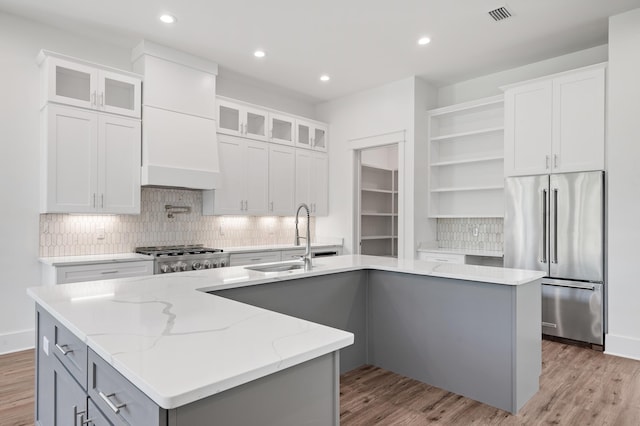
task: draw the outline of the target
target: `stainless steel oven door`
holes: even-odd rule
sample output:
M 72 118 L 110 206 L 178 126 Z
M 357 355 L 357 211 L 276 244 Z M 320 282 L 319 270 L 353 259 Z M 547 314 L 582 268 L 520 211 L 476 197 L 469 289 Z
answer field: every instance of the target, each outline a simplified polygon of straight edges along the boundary
M 562 280 L 542 279 L 542 332 L 545 334 L 599 345 L 603 345 L 603 285 L 590 283 Z

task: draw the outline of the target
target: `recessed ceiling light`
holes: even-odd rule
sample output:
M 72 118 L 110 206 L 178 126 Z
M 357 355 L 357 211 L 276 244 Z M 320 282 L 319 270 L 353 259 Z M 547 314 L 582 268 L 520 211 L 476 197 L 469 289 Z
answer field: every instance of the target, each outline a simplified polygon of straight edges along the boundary
M 325 75 L 320 76 L 320 80 L 324 82 L 328 82 L 330 80 L 330 76 L 325 74 Z
M 169 24 L 175 23 L 177 20 L 175 16 L 168 14 L 162 14 L 159 19 L 164 23 Z
M 422 37 L 418 40 L 418 44 L 420 45 L 424 45 L 429 44 L 431 40 L 430 38 L 425 36 L 426 37 Z
M 257 50 L 254 52 L 254 56 L 258 58 L 262 58 L 265 57 L 266 53 L 262 50 Z

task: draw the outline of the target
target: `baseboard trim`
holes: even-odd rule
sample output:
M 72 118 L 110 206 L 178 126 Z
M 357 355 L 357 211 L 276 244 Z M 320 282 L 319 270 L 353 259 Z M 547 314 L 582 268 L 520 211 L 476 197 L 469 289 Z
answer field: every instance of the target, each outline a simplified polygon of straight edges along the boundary
M 28 330 L 19 331 L 11 333 L 0 334 L 0 355 L 34 348 L 35 344 L 35 331 L 33 328 Z
M 609 334 L 605 334 L 605 354 L 619 356 L 636 360 L 640 360 L 640 339 L 624 336 L 620 336 Z

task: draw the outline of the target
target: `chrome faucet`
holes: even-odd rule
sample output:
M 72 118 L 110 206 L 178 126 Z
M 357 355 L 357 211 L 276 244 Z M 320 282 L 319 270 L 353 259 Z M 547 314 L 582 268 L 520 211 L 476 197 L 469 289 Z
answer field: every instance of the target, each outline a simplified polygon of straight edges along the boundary
M 295 224 L 295 239 L 294 244 L 299 247 L 300 243 L 300 238 L 304 238 L 306 241 L 306 247 L 305 254 L 301 256 L 301 260 L 304 260 L 305 265 L 305 269 L 310 269 L 312 266 L 312 261 L 310 244 L 310 211 L 308 206 L 304 202 L 298 206 L 296 213 Z M 299 213 L 303 207 L 306 211 L 307 220 L 306 229 L 306 237 L 300 237 L 299 234 L 298 224 L 299 222 Z

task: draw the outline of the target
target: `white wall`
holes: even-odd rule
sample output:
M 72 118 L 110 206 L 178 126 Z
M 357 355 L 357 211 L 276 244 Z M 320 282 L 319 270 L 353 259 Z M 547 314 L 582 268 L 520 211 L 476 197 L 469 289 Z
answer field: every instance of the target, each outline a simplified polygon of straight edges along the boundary
M 439 88 L 438 93 L 438 106 L 445 106 L 501 94 L 500 86 L 527 80 L 552 74 L 594 64 L 607 61 L 607 44 L 591 48 L 533 63 L 523 66 L 479 77 L 452 85 Z
M 426 182 L 415 185 L 415 163 L 423 162 L 426 167 L 426 156 L 417 158 L 415 154 L 416 104 L 416 92 L 420 101 L 421 111 L 427 111 L 423 107 L 428 93 L 436 94 L 427 90 L 428 84 L 416 78 L 411 77 L 318 105 L 318 119 L 330 123 L 330 145 L 329 217 L 317 219 L 316 228 L 317 235 L 345 236 L 345 253 L 353 253 L 355 243 L 353 239 L 355 223 L 354 210 L 355 173 L 353 159 L 353 148 L 349 141 L 401 131 L 405 131 L 405 142 L 399 150 L 399 162 L 403 164 L 405 171 L 404 194 L 401 198 L 399 225 L 400 238 L 404 243 L 404 257 L 414 258 L 415 253 L 416 239 L 420 237 L 414 230 L 414 209 L 415 189 Z M 426 144 L 426 135 L 420 135 L 422 145 Z M 402 178 L 398 181 L 403 184 Z
M 109 45 L 5 14 L 0 14 L 0 112 L 2 147 L 0 158 L 0 198 L 1 202 L 0 239 L 0 341 L 0 353 L 11 351 L 33 346 L 34 306 L 26 294 L 26 288 L 40 284 L 40 272 L 38 260 L 39 209 L 39 69 L 34 58 L 42 48 L 84 58 L 88 60 L 130 70 L 129 50 Z
M 608 239 L 608 333 L 605 339 L 605 350 L 609 353 L 640 359 L 640 278 L 637 265 L 640 258 L 640 173 L 638 169 L 640 158 L 640 8 L 629 12 L 611 17 L 609 21 L 608 115 Z
M 216 94 L 271 108 L 292 114 L 315 119 L 316 111 L 315 104 L 317 103 L 315 99 L 299 94 L 288 89 L 269 84 L 238 73 L 221 66 L 220 65 L 216 83 Z

